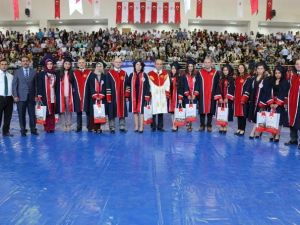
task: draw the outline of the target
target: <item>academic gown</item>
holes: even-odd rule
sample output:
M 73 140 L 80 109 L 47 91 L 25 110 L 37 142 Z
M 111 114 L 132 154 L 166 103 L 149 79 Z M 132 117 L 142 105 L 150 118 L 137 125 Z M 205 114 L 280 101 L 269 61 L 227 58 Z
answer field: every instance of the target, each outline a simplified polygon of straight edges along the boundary
M 65 113 L 66 111 L 67 106 L 65 101 L 64 92 L 64 84 L 65 80 L 64 78 L 65 74 L 60 74 L 58 71 L 57 75 L 56 84 L 56 113 Z M 70 112 L 74 112 L 74 101 L 73 94 L 74 92 L 72 83 L 72 79 L 74 79 L 74 74 L 72 73 L 73 74 L 68 73 L 67 76 L 68 76 L 69 88 L 69 106 L 68 108 Z
M 153 70 L 148 73 L 151 95 L 151 102 L 153 113 L 153 115 L 160 114 L 168 113 L 168 105 L 167 100 L 170 96 L 170 81 L 169 76 L 167 72 L 163 70 L 158 73 L 158 71 L 157 70 Z
M 41 100 L 44 106 L 47 106 L 47 116 L 50 115 L 54 115 L 55 113 L 55 107 L 52 106 L 53 103 L 51 103 L 51 92 L 50 90 L 51 86 L 51 76 L 49 76 L 47 72 L 43 71 L 38 75 L 37 80 L 37 93 L 38 97 L 41 97 Z M 54 79 L 52 82 L 54 82 L 54 96 L 55 94 L 56 84 L 57 76 L 56 72 L 52 72 L 53 78 Z M 56 98 L 55 95 L 54 98 Z M 55 105 L 55 100 L 54 103 Z
M 234 93 L 235 89 L 234 88 L 234 79 L 231 77 L 224 77 L 219 80 L 219 83 L 216 89 L 216 90 L 214 98 L 216 101 L 227 99 L 228 101 L 227 105 L 228 109 L 228 121 L 233 121 L 233 109 Z
M 218 71 L 214 69 L 209 70 L 211 71 L 204 70 L 206 69 L 201 69 L 199 75 L 200 73 L 199 92 L 199 113 L 202 114 L 207 114 L 212 113 L 210 114 L 215 114 L 216 108 L 216 102 L 214 98 L 215 93 L 217 88 L 220 76 Z
M 181 98 L 180 95 L 182 92 L 183 87 L 182 80 L 182 75 L 181 77 L 178 73 L 176 76 L 174 76 L 170 74 L 169 76 L 170 82 L 170 96 L 168 100 L 168 109 L 169 113 L 173 113 L 175 112 L 175 108 L 177 108 L 178 104 L 178 100 L 182 100 L 182 96 Z
M 128 116 L 128 115 L 125 97 L 126 99 L 126 85 L 128 77 L 125 71 L 123 70 L 117 71 L 114 69 L 110 69 L 106 77 L 106 96 L 108 109 L 108 113 L 109 119 L 113 119 L 117 117 L 119 118 L 123 118 Z
M 249 109 L 249 104 L 247 103 L 243 103 L 242 100 L 243 93 L 249 88 L 247 88 L 250 84 L 251 86 L 251 80 L 250 75 L 247 74 L 243 76 L 239 76 L 235 79 L 234 106 L 234 116 L 237 117 L 242 117 L 247 118 Z
M 300 97 L 299 99 L 300 91 L 300 75 L 298 75 L 295 73 L 293 73 L 290 78 L 290 89 L 288 95 L 288 108 L 289 124 L 290 126 L 295 128 L 296 129 L 300 129 Z
M 76 70 L 74 71 L 74 75 L 72 78 L 73 95 L 74 111 L 78 113 L 79 112 L 83 112 L 85 107 L 85 106 L 89 106 L 90 102 L 90 98 L 87 96 L 91 94 L 86 91 L 87 81 L 87 80 L 92 73 L 90 70 L 85 69 L 83 72 L 80 70 Z
M 270 84 L 270 78 L 266 78 L 259 81 L 256 80 L 256 77 L 252 77 L 254 78 L 251 78 L 251 85 L 249 85 L 248 89 L 244 91 L 243 97 L 243 101 L 247 103 L 248 101 L 249 105 L 249 113 L 248 117 L 249 121 L 256 123 L 257 114 L 261 109 L 265 109 L 267 106 L 267 99 L 268 91 L 269 93 L 271 87 Z
M 126 96 L 130 97 L 129 98 L 129 112 L 135 113 L 139 113 L 143 114 L 144 112 L 144 106 L 147 104 L 145 103 L 150 101 L 150 86 L 148 77 L 146 73 L 141 72 L 138 74 L 134 72 L 132 73 L 131 73 L 127 81 Z
M 200 82 L 200 78 L 199 73 L 195 73 L 194 75 L 189 74 L 185 74 L 182 78 L 183 87 L 182 92 L 180 95 L 180 98 L 184 97 L 183 98 L 184 107 L 191 102 L 193 104 L 197 104 L 197 100 L 199 96 Z M 188 97 L 193 95 L 195 96 L 194 100 L 189 100 Z
M 267 103 L 270 107 L 271 104 L 277 104 L 276 112 L 280 114 L 280 123 L 278 123 L 282 126 L 288 126 L 288 114 L 286 109 L 285 108 L 285 103 L 287 103 L 287 99 L 289 90 L 289 82 L 285 79 L 284 79 L 280 81 L 278 85 L 275 84 L 275 82 L 272 82 L 270 90 L 267 97 L 266 96 L 267 102 Z

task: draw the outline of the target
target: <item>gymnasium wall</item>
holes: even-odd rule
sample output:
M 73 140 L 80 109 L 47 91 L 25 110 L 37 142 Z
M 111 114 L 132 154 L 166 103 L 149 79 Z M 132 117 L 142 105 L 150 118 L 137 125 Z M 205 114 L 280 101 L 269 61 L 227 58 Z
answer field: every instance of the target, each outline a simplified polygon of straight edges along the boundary
M 250 13 L 250 0 L 244 0 L 244 18 L 238 18 L 237 13 L 236 4 L 237 0 L 204 0 L 203 19 L 195 19 L 196 0 L 191 0 L 191 9 L 185 16 L 184 9 L 184 5 L 183 0 L 181 0 L 182 4 L 181 16 L 182 22 L 180 27 L 192 30 L 195 28 L 222 31 L 226 30 L 234 32 L 248 32 L 251 30 L 266 33 L 277 31 L 286 31 L 291 30 L 298 31 L 297 23 L 300 24 L 299 17 L 299 0 L 273 0 L 273 7 L 278 13 L 271 23 L 288 22 L 294 27 L 288 25 L 275 27 L 264 26 L 259 28 L 259 23 L 265 21 L 266 5 L 266 0 L 260 0 L 260 9 L 258 14 L 253 16 Z M 40 27 L 50 27 L 54 25 L 49 24 L 49 20 L 54 20 L 54 0 L 32 0 L 32 9 L 30 18 L 26 17 L 24 13 L 25 5 L 25 1 L 20 0 L 20 21 L 24 21 L 24 26 L 14 26 L 13 19 L 12 0 L 2 0 L 0 3 L 0 30 L 17 30 L 22 31 L 27 30 L 29 26 L 32 31 L 36 31 Z M 82 19 L 80 20 L 90 19 L 94 20 L 101 19 L 108 19 L 108 23 L 99 25 L 91 23 L 89 26 L 84 25 L 72 26 L 61 24 L 55 26 L 59 26 L 68 30 L 85 30 L 87 31 L 96 30 L 100 27 L 115 27 L 115 16 L 116 0 L 101 0 L 101 10 L 99 19 L 93 16 L 93 7 L 88 2 L 88 0 L 83 0 L 83 4 L 84 16 L 77 12 L 70 16 L 69 13 L 68 0 L 61 0 L 61 22 L 68 21 L 75 19 Z M 120 28 L 128 28 L 142 30 L 157 29 L 161 30 L 163 29 L 168 30 L 178 28 L 178 26 L 158 25 L 153 25 L 147 24 L 145 25 L 119 25 Z M 223 25 L 219 26 L 201 25 L 202 22 L 207 20 L 247 21 L 248 25 L 239 26 Z M 39 21 L 36 25 L 27 25 L 25 21 Z M 194 24 L 191 22 L 199 22 L 199 24 Z M 4 24 L 8 21 L 9 25 Z

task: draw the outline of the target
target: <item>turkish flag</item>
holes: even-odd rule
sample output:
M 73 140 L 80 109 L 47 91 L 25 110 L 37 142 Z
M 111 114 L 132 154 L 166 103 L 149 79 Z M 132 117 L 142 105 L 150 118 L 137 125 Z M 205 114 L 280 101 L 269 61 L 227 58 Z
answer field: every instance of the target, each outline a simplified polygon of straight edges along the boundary
M 18 20 L 20 18 L 19 7 L 19 0 L 13 0 L 13 4 L 14 16 L 14 20 Z
M 196 17 L 201 17 L 202 19 L 202 14 L 203 4 L 203 0 L 197 0 L 197 6 L 196 11 L 197 9 L 196 13 Z
M 151 15 L 151 22 L 152 24 L 156 24 L 157 22 L 157 2 L 152 2 L 152 5 L 151 12 L 152 10 Z
M 116 9 L 116 22 L 117 24 L 121 23 L 122 19 L 122 2 L 117 2 Z
M 128 5 L 128 23 L 134 23 L 134 2 L 129 2 Z
M 252 15 L 256 13 L 257 15 L 258 11 L 258 0 L 250 0 L 251 2 L 250 1 L 251 5 L 251 13 Z
M 146 6 L 146 2 L 140 2 L 140 20 L 143 25 L 145 22 L 145 16 Z
M 181 21 L 181 11 L 180 2 L 175 2 L 175 24 L 179 24 Z
M 60 19 L 60 0 L 54 0 L 55 2 L 55 19 Z
M 270 19 L 271 21 L 272 17 L 272 4 L 273 0 L 267 0 L 266 13 L 266 20 Z
M 164 24 L 169 23 L 169 4 L 168 2 L 164 2 L 163 5 L 163 22 Z

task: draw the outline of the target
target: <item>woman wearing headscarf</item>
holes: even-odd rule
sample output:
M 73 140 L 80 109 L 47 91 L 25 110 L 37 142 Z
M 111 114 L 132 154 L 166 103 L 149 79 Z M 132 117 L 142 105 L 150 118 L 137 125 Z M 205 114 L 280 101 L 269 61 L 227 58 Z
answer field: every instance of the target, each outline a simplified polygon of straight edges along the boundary
M 89 125 L 89 130 L 92 130 L 97 133 L 102 133 L 102 127 L 103 125 L 99 123 L 99 124 L 94 122 L 94 116 L 93 105 L 97 103 L 102 104 L 104 104 L 106 112 L 106 116 L 107 114 L 107 106 L 105 96 L 105 92 L 106 88 L 105 87 L 106 83 L 105 70 L 106 64 L 102 61 L 97 63 L 93 74 L 88 78 L 87 85 L 88 92 L 90 93 L 92 99 L 93 100 L 89 102 L 89 109 L 85 110 L 89 110 L 91 115 Z
M 55 62 L 54 58 L 50 55 L 46 55 L 42 61 L 42 63 L 44 67 L 43 71 L 38 75 L 37 80 L 37 90 L 38 100 L 42 102 L 44 104 L 43 105 L 47 106 L 46 121 L 44 125 L 44 130 L 48 133 L 53 133 L 55 130 L 55 111 L 56 97 L 55 93 L 56 79 L 57 76 L 54 67 Z
M 144 73 L 144 69 L 145 65 L 144 64 L 141 60 L 138 60 L 133 63 L 134 68 L 134 72 L 130 74 L 128 81 L 127 79 L 126 90 L 126 95 L 129 99 L 129 112 L 132 112 L 134 115 L 134 131 L 136 132 L 143 133 L 144 125 L 144 115 L 143 117 L 144 112 L 144 108 L 148 103 L 149 105 L 150 97 L 150 86 L 148 77 L 146 73 Z

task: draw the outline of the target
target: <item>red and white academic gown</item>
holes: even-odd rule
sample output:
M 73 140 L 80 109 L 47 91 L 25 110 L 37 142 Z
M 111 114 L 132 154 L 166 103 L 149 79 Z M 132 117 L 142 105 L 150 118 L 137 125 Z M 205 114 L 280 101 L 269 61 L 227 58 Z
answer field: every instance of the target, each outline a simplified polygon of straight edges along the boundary
M 128 77 L 125 71 L 124 70 L 110 69 L 107 75 L 106 95 L 108 108 L 108 113 L 109 119 L 113 119 L 117 117 L 119 118 L 123 118 L 128 116 L 127 108 L 126 103 L 126 97 L 130 97 L 126 95 L 126 86 Z
M 216 106 L 216 102 L 214 99 L 215 92 L 219 82 L 219 76 L 220 78 L 218 71 L 214 69 L 209 70 L 211 71 L 204 70 L 206 69 L 201 69 L 199 72 L 200 76 L 199 83 L 200 83 L 199 94 L 199 113 L 202 114 L 215 114 Z
M 243 104 L 242 105 L 242 101 L 243 93 L 248 89 L 247 86 L 252 84 L 251 83 L 250 75 L 247 74 L 243 76 L 238 76 L 235 80 L 235 86 L 234 105 L 234 116 L 237 117 L 243 117 L 247 118 L 247 115 L 249 108 L 247 103 Z
M 37 93 L 38 97 L 42 100 L 43 105 L 47 106 L 46 122 L 45 122 L 44 126 L 44 130 L 47 131 L 54 131 L 55 129 L 55 106 L 56 98 L 55 94 L 56 78 L 56 73 L 54 72 L 47 72 L 43 71 L 38 75 L 37 84 Z
M 56 112 L 59 113 L 65 113 L 67 108 L 68 110 L 69 108 L 69 112 L 74 112 L 74 107 L 73 100 L 74 102 L 73 95 L 73 88 L 71 80 L 73 76 L 74 78 L 74 74 L 66 73 L 65 74 L 61 74 L 57 77 L 56 88 Z M 65 87 L 65 83 L 66 81 L 69 82 L 68 99 L 68 105 L 66 105 L 65 94 Z M 65 76 L 67 76 L 67 79 L 65 79 Z
M 155 68 L 154 70 L 149 72 L 148 74 L 150 86 L 151 98 L 152 109 L 153 115 L 160 114 L 168 113 L 168 107 L 167 100 L 170 96 L 170 80 L 167 71 L 161 70 L 163 71 L 157 71 Z
M 290 126 L 295 128 L 296 129 L 300 129 L 300 96 L 300 75 L 293 73 L 290 78 L 290 89 L 288 95 L 288 108 L 289 124 Z
M 86 69 L 82 71 L 80 70 L 75 70 L 74 73 L 74 79 L 72 80 L 72 84 L 74 89 L 74 93 L 73 97 L 74 101 L 74 111 L 77 112 L 83 112 L 85 107 L 87 109 L 90 103 L 90 99 L 88 98 L 87 97 L 86 89 L 88 77 L 91 75 L 91 71 L 87 69 Z

